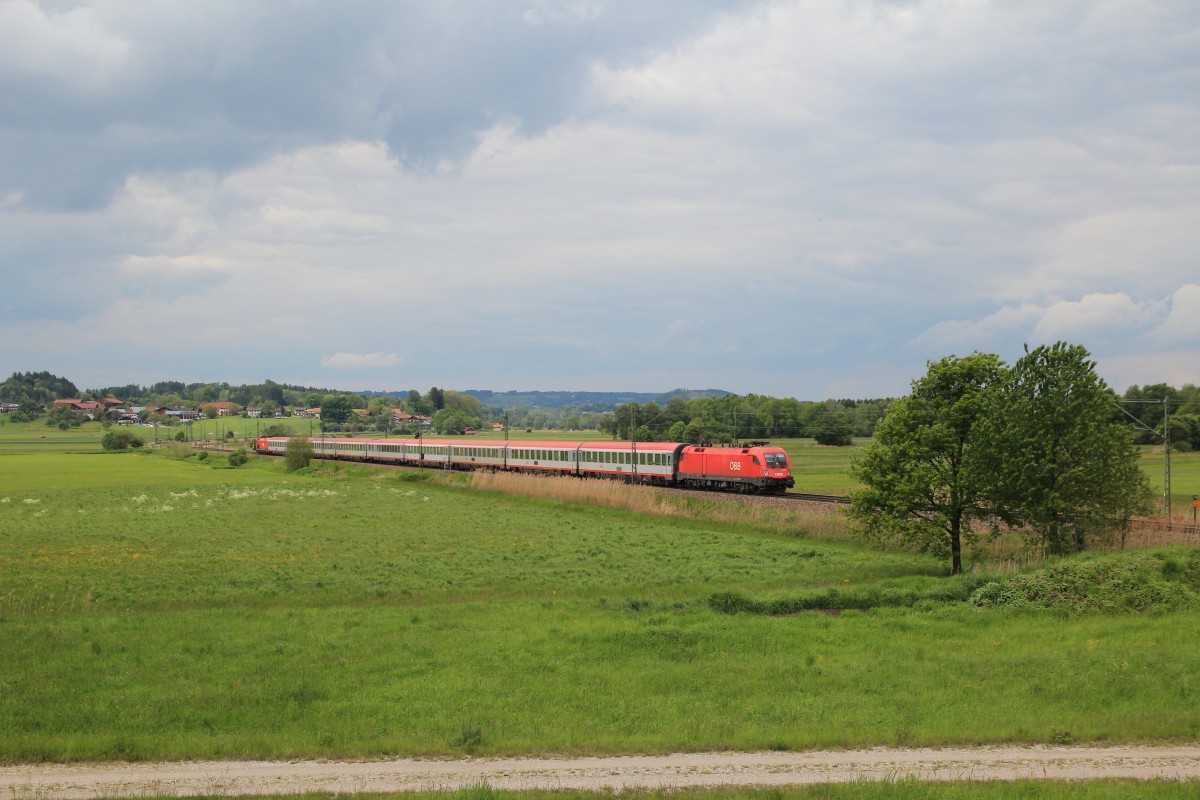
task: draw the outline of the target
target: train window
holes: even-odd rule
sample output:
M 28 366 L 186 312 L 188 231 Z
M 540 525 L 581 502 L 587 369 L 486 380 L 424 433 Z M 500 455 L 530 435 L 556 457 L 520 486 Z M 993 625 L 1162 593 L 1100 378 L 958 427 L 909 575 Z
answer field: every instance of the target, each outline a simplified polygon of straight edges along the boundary
M 770 468 L 775 468 L 780 469 L 787 468 L 787 456 L 783 453 L 766 452 L 764 456 L 766 460 L 766 465 Z

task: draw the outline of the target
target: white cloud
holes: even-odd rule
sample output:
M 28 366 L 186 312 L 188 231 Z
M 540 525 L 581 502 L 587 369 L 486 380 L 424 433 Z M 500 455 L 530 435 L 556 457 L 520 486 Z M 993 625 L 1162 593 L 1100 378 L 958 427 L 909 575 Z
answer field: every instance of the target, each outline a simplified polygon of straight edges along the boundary
M 0 76 L 36 76 L 67 84 L 95 86 L 107 80 L 126 60 L 129 49 L 128 42 L 105 31 L 93 8 L 79 7 L 57 13 L 47 12 L 30 0 L 10 0 L 0 4 Z
M 1046 308 L 1032 331 L 1034 339 L 1041 342 L 1050 342 L 1059 340 L 1079 341 L 1143 331 L 1162 317 L 1162 308 L 1160 304 L 1149 302 L 1136 302 L 1124 293 L 1109 294 L 1089 294 L 1077 301 L 1064 301 L 1055 303 Z
M 1200 268 L 1197 256 L 1200 251 L 1200 205 L 1185 204 L 1167 208 L 1130 208 L 1118 201 L 1118 207 L 1106 213 L 1089 215 L 1072 221 L 1063 226 L 1056 240 L 1050 246 L 1048 259 L 1034 271 L 1036 285 L 1050 292 L 1108 287 L 1159 294 L 1173 290 L 1185 276 L 1195 275 Z M 1193 182 L 1200 181 L 1200 168 L 1196 168 L 1191 178 Z
M 1200 347 L 1200 284 L 1188 284 L 1175 291 L 1171 297 L 1170 310 L 1165 320 L 1147 335 L 1150 340 L 1165 346 L 1180 345 Z
M 409 358 L 393 353 L 384 353 L 380 352 L 368 353 L 355 353 L 343 352 L 327 356 L 321 359 L 322 366 L 338 369 L 365 369 L 398 366 L 408 362 Z
M 993 346 L 998 339 L 1019 340 L 1042 318 L 1045 310 L 1035 305 L 1027 304 L 1018 306 L 1006 306 L 977 320 L 964 319 L 943 321 L 933 325 L 912 340 L 909 344 L 924 350 L 935 350 L 985 349 Z

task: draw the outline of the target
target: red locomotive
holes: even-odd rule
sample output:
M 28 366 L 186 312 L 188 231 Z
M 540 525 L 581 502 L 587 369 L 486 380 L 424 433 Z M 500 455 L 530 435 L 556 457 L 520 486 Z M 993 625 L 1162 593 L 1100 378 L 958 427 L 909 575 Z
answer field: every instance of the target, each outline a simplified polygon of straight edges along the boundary
M 415 439 L 363 439 L 322 437 L 309 440 L 318 458 L 389 463 L 447 469 L 488 469 L 530 473 L 619 478 L 632 482 L 732 491 L 781 493 L 794 485 L 786 453 L 782 448 L 762 445 L 742 447 L 711 447 L 669 442 L 561 441 L 486 441 Z M 257 438 L 255 448 L 261 454 L 284 455 L 288 437 Z

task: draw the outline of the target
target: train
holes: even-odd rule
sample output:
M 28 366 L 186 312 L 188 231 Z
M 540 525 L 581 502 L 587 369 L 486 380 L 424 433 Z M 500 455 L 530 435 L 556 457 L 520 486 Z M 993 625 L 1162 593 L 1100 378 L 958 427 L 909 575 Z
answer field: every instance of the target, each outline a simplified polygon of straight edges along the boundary
M 740 447 L 719 447 L 673 442 L 593 441 L 482 441 L 431 439 L 367 439 L 324 437 L 309 440 L 316 458 L 459 470 L 495 470 L 532 474 L 621 479 L 635 483 L 747 493 L 782 493 L 795 485 L 787 455 L 782 448 L 762 444 Z M 289 437 L 264 437 L 256 440 L 255 451 L 264 455 L 285 455 Z

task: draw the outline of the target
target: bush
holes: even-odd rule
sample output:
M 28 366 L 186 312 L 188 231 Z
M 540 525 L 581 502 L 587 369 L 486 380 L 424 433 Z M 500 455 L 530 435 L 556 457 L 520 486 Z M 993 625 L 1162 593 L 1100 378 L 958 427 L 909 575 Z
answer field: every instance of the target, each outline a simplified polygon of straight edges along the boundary
M 249 461 L 249 456 L 245 448 L 240 448 L 228 456 L 228 462 L 231 467 L 238 467 L 245 464 Z
M 1138 554 L 1064 560 L 1033 572 L 1017 575 L 1004 581 L 989 582 L 971 595 L 970 602 L 977 607 L 991 608 L 995 607 L 1057 609 L 1072 613 L 1177 610 L 1197 607 L 1200 603 L 1200 555 L 1193 553 L 1182 563 L 1164 554 Z
M 185 442 L 175 441 L 166 443 L 166 445 L 161 452 L 169 458 L 180 460 L 186 459 L 195 454 L 190 445 Z
M 144 442 L 141 438 L 131 431 L 125 430 L 111 430 L 102 437 L 101 444 L 102 448 L 107 451 L 125 450 L 131 448 L 139 448 L 143 446 Z
M 304 437 L 294 437 L 288 440 L 285 451 L 285 461 L 288 471 L 294 471 L 308 467 L 315 454 L 310 441 Z

